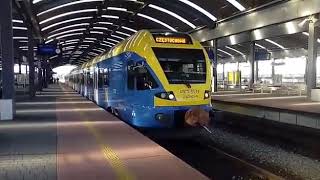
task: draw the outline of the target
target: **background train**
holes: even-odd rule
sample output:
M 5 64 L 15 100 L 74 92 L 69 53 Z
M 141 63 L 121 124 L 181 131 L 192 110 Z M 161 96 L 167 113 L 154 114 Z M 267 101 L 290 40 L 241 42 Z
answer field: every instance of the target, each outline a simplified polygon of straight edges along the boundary
M 116 45 L 108 52 L 95 58 L 72 71 L 67 77 L 67 83 L 84 96 L 98 104 L 98 105 L 111 111 L 130 124 L 139 127 L 174 127 L 183 125 L 184 121 L 184 114 L 191 108 L 196 106 L 207 111 L 211 111 L 211 101 L 212 65 L 204 48 L 187 34 L 174 32 L 141 30 L 129 38 Z

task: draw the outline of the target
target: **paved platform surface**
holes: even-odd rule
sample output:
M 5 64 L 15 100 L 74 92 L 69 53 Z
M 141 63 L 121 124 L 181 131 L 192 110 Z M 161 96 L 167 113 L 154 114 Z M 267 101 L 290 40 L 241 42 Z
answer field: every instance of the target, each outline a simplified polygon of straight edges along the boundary
M 33 100 L 19 97 L 16 104 L 17 112 L 15 121 L 0 122 L 0 180 L 66 180 L 119 179 L 123 180 L 154 179 L 207 179 L 206 177 L 164 149 L 126 124 L 76 93 L 70 89 L 60 85 L 52 85 Z
M 274 94 L 264 93 L 265 94 L 258 93 L 248 93 L 244 94 L 238 93 L 229 93 L 225 94 L 220 93 L 216 94 L 213 94 L 212 99 L 218 101 L 228 102 L 247 105 L 252 105 L 266 107 L 274 108 L 278 109 L 295 111 L 300 112 L 313 113 L 320 114 L 320 102 L 312 102 L 308 100 L 306 96 L 283 96 Z

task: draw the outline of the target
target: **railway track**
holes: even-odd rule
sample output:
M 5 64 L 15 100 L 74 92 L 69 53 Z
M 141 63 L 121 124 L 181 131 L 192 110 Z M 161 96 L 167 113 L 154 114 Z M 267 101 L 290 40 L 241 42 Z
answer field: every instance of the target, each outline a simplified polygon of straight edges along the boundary
M 285 179 L 265 169 L 259 167 L 238 157 L 236 157 L 214 145 L 209 142 L 208 139 L 204 139 L 200 136 L 191 137 L 183 138 L 176 138 L 172 139 L 168 138 L 158 138 L 155 136 L 148 136 L 156 142 L 169 151 L 193 167 L 198 170 L 211 179 L 218 180 L 260 180 L 282 180 Z

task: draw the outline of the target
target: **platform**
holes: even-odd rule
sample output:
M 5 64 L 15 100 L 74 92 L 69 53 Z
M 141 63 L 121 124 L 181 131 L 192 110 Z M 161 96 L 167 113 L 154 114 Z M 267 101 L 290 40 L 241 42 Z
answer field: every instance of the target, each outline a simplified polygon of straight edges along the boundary
M 225 111 L 245 115 L 256 117 L 268 120 L 278 121 L 284 123 L 311 128 L 320 129 L 320 102 L 312 102 L 308 100 L 306 96 L 287 96 L 275 94 L 265 93 L 238 93 L 235 92 L 231 93 L 217 93 L 212 96 L 214 108 Z
M 136 179 L 207 179 L 206 177 L 131 127 L 70 89 L 63 86 L 54 85 L 40 93 L 38 93 L 36 98 L 31 101 L 19 96 L 16 106 L 17 110 L 16 120 L 10 121 L 0 122 L 0 179 L 9 180 L 20 180 L 51 179 L 66 180 L 75 179 L 79 180 L 108 179 L 125 179 L 129 180 Z

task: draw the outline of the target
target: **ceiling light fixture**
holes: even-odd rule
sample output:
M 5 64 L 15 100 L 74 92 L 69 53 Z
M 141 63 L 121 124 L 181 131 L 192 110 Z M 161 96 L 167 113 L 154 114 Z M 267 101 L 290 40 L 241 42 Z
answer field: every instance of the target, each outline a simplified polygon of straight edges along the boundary
M 269 39 L 265 39 L 266 41 L 277 46 L 282 49 L 285 49 L 285 47 Z
M 235 49 L 228 46 L 225 46 L 226 48 L 231 50 L 243 56 L 247 56 L 245 54 L 240 51 Z
M 239 10 L 242 11 L 246 10 L 246 8 L 237 1 L 235 0 L 226 0 Z
M 130 37 L 131 35 L 120 31 L 116 31 L 116 33 L 126 36 Z
M 151 4 L 147 5 L 151 8 L 155 9 L 170 15 L 179 20 L 190 26 L 191 28 L 195 29 L 196 27 L 196 26 L 184 18 L 177 14 L 164 8 Z
M 47 23 L 53 20 L 63 17 L 75 14 L 77 14 L 89 12 L 97 12 L 97 9 L 84 9 L 82 10 L 72 11 L 60 14 L 49 18 L 44 20 L 39 23 L 41 25 L 45 23 Z
M 208 17 L 209 18 L 213 21 L 217 21 L 217 18 L 210 13 L 194 3 L 188 0 L 179 0 L 179 1 L 188 5 L 197 10 Z
M 131 31 L 135 33 L 137 32 L 137 30 L 124 26 L 122 26 L 120 27 L 126 30 Z
M 102 2 L 105 0 L 78 0 L 80 1 L 76 1 L 68 3 L 53 7 L 53 8 L 46 10 L 37 14 L 37 16 L 40 16 L 46 13 L 62 8 L 69 6 L 71 6 L 77 4 L 85 3 L 94 2 Z
M 218 49 L 218 51 L 222 52 L 232 57 L 233 58 L 235 57 L 231 54 L 221 49 Z
M 115 35 L 111 35 L 112 37 L 117 38 L 122 40 L 126 39 L 119 36 Z
M 177 32 L 177 30 L 169 25 L 159 20 L 152 17 L 148 16 L 144 14 L 138 13 L 137 15 L 144 18 L 148 19 L 165 27 L 175 32 Z
M 77 18 L 69 19 L 64 21 L 58 22 L 54 24 L 47 26 L 41 29 L 41 31 L 44 31 L 56 26 L 71 22 L 83 20 L 92 19 L 92 17 L 79 17 L 81 18 Z

